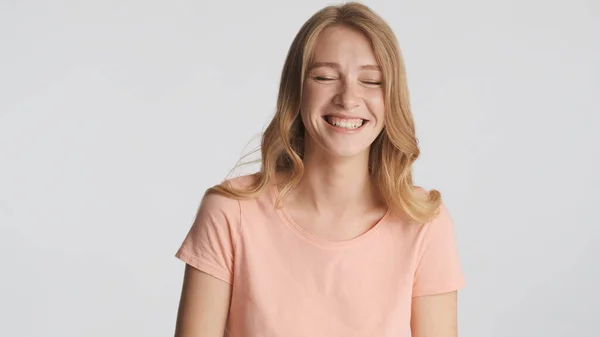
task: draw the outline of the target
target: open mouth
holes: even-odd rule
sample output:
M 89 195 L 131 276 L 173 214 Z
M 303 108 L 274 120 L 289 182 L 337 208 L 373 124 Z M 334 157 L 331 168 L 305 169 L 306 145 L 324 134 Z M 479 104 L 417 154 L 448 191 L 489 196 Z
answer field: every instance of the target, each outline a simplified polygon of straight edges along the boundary
M 363 119 L 359 118 L 351 118 L 353 119 L 342 118 L 330 115 L 326 115 L 322 117 L 327 123 L 335 127 L 343 129 L 352 130 L 358 129 L 368 123 L 368 120 Z

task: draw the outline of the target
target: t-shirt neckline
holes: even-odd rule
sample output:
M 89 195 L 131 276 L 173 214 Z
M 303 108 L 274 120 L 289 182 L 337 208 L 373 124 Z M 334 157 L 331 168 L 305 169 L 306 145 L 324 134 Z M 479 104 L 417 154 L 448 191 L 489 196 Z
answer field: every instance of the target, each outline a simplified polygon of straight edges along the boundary
M 363 241 L 372 236 L 382 227 L 387 223 L 391 213 L 390 209 L 388 207 L 382 217 L 369 229 L 363 233 L 351 239 L 336 241 L 329 240 L 317 237 L 306 230 L 301 226 L 287 213 L 282 204 L 280 208 L 275 207 L 275 203 L 278 192 L 277 184 L 270 184 L 270 200 L 277 213 L 285 224 L 289 228 L 304 240 L 309 242 L 312 244 L 325 248 L 338 248 L 353 245 Z

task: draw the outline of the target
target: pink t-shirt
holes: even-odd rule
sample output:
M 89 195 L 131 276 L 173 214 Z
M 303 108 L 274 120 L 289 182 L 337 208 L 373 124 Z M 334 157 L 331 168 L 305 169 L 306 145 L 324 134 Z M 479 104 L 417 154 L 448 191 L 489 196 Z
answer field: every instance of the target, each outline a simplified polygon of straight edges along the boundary
M 411 297 L 442 293 L 457 290 L 465 285 L 455 242 L 453 223 L 446 207 L 442 204 L 440 214 L 432 221 L 423 225 L 405 224 L 388 213 L 370 230 L 357 238 L 340 242 L 324 241 L 310 235 L 297 224 L 281 209 L 276 209 L 274 203 L 276 190 L 275 185 L 257 198 L 239 201 L 214 194 L 204 196 L 193 224 L 176 255 L 181 260 L 232 285 L 232 296 L 225 337 L 346 337 L 353 336 L 378 337 L 407 336 L 410 329 Z M 234 186 L 248 181 L 249 175 L 229 180 Z

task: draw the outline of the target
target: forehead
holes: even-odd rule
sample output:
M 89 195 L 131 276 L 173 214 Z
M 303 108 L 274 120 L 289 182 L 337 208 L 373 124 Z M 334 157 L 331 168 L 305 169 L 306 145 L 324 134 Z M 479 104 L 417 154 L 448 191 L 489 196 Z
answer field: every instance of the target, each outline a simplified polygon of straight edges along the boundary
M 331 26 L 324 29 L 319 35 L 316 42 L 313 53 L 313 62 L 337 62 L 343 64 L 359 63 L 364 64 L 377 64 L 376 59 L 370 40 L 361 32 L 356 29 L 345 26 Z

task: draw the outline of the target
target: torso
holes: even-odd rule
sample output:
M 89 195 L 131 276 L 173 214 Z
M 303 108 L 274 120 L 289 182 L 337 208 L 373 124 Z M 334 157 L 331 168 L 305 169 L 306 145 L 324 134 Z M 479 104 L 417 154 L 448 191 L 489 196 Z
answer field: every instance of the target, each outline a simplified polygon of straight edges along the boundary
M 258 198 L 239 202 L 241 216 L 238 242 L 235 249 L 233 291 L 228 328 L 228 336 L 284 336 L 288 337 L 313 336 L 343 337 L 350 336 L 407 336 L 409 329 L 411 299 L 413 279 L 421 237 L 420 227 L 404 224 L 387 212 L 379 210 L 369 215 L 354 232 L 349 231 L 331 241 L 328 233 L 318 232 L 313 229 L 327 227 L 317 224 L 312 226 L 309 218 L 296 213 L 293 219 L 286 211 L 274 208 L 273 189 Z M 297 225 L 300 220 L 304 226 Z

